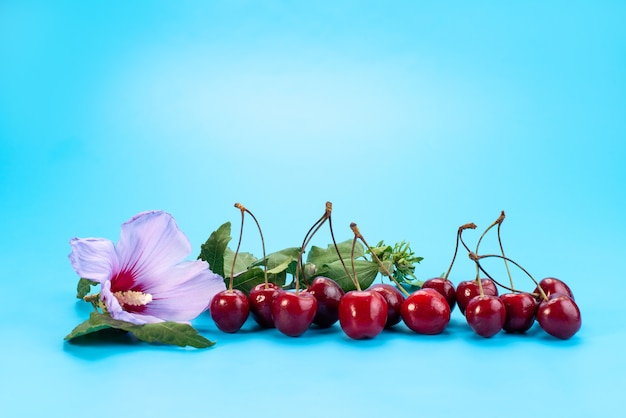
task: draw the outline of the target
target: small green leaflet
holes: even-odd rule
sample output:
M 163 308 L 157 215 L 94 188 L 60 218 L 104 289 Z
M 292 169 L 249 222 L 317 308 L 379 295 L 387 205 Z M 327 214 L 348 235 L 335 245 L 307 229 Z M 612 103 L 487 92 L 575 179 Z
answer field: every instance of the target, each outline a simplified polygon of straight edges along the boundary
M 201 245 L 201 251 L 198 258 L 207 262 L 213 272 L 225 278 L 224 263 L 224 256 L 228 243 L 231 239 L 230 233 L 231 229 L 231 222 L 226 222 L 213 232 L 205 243 Z
M 157 342 L 167 344 L 181 346 L 179 347 L 191 346 L 197 348 L 207 348 L 212 346 L 216 343 L 211 341 L 200 335 L 191 325 L 172 322 L 164 322 L 141 325 L 137 325 L 126 322 L 113 319 L 110 315 L 97 312 L 92 312 L 88 320 L 80 324 L 69 334 L 64 339 L 69 340 L 109 328 L 118 329 L 132 333 L 137 339 L 150 343 Z
M 80 278 L 77 285 L 77 292 L 76 296 L 78 299 L 82 299 L 87 295 L 90 293 L 92 285 L 93 286 L 99 285 L 97 284 L 99 283 L 84 278 Z

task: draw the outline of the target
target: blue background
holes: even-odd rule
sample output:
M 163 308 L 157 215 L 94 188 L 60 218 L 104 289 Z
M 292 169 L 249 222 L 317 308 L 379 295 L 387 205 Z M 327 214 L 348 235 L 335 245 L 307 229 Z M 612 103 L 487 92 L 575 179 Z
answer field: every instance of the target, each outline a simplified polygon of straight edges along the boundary
M 40 2 L 1 0 L 0 7 L 0 401 L 3 416 L 14 417 L 61 413 L 65 416 L 254 416 L 375 416 L 392 413 L 414 416 L 622 416 L 625 327 L 623 317 L 626 179 L 626 6 L 620 1 L 429 2 L 141 1 Z M 194 247 L 193 259 L 210 233 L 226 220 L 238 226 L 239 214 L 232 204 L 239 200 L 256 214 L 265 232 L 268 251 L 299 245 L 307 229 L 322 214 L 325 200 L 334 203 L 333 221 L 338 239 L 350 239 L 349 222 L 356 221 L 369 242 L 408 240 L 423 259 L 416 272 L 421 279 L 440 275 L 450 263 L 457 226 L 474 221 L 481 231 L 505 209 L 507 218 L 501 229 L 506 252 L 537 277 L 556 276 L 570 283 L 582 312 L 583 328 L 570 341 L 557 341 L 535 327 L 525 336 L 498 335 L 488 340 L 473 335 L 457 309 L 445 334 L 427 337 L 411 333 L 403 325 L 370 341 L 350 341 L 337 326 L 325 331 L 312 329 L 299 338 L 288 338 L 273 330 L 260 332 L 249 322 L 238 335 L 221 334 L 206 314 L 193 323 L 204 335 L 219 342 L 213 349 L 199 350 L 133 343 L 125 339 L 69 344 L 62 338 L 89 314 L 89 306 L 74 299 L 77 278 L 67 259 L 71 236 L 118 238 L 120 224 L 141 210 L 164 209 L 172 213 Z M 475 277 L 472 263 L 462 256 L 449 276 L 455 283 Z M 250 222 L 241 249 L 260 255 L 259 238 Z M 327 229 L 322 229 L 313 242 L 323 247 L 331 241 Z M 531 290 L 529 279 L 514 270 L 517 286 Z M 485 238 L 484 251 L 498 251 L 494 234 Z M 469 231 L 465 238 L 474 243 L 480 231 Z M 498 263 L 492 263 L 493 274 L 504 274 Z

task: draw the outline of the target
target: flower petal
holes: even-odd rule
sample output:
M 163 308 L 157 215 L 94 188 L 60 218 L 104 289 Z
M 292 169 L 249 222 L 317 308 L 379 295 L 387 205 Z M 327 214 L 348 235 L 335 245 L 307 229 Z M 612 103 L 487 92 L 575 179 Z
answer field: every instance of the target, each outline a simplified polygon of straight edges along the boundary
M 144 288 L 158 281 L 157 277 L 174 265 L 185 259 L 191 253 L 191 246 L 187 238 L 178 227 L 173 217 L 164 211 L 149 211 L 138 214 L 122 225 L 120 239 L 116 248 L 120 263 L 120 272 L 132 272 L 132 276 L 137 287 Z
M 118 266 L 118 258 L 113 243 L 107 239 L 97 238 L 71 238 L 70 243 L 72 249 L 69 258 L 73 268 L 80 277 L 92 280 L 101 283 L 109 279 L 116 273 Z
M 195 318 L 207 309 L 214 295 L 226 289 L 223 278 L 210 270 L 207 262 L 197 260 L 178 264 L 168 271 L 169 279 L 162 279 L 157 285 L 145 290 L 152 295 L 152 301 L 145 306 L 143 313 L 169 321 L 186 322 Z

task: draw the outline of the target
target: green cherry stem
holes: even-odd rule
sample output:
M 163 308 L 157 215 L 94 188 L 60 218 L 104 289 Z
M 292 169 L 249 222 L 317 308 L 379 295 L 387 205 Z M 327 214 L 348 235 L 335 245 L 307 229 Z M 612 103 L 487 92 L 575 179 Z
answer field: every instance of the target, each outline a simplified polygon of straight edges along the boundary
M 443 278 L 446 280 L 448 280 L 449 275 L 455 262 L 458 251 L 459 245 L 459 239 L 460 231 L 457 231 L 456 239 L 456 243 L 454 253 L 450 264 Z
M 498 226 L 497 231 L 497 235 L 498 241 L 502 256 L 505 257 L 504 262 L 504 263 L 510 283 L 511 289 L 515 288 L 508 262 L 506 259 L 506 256 L 504 251 L 502 242 L 501 237 L 501 222 Z M 502 216 L 504 219 L 504 211 L 502 211 Z
M 331 213 L 332 209 L 332 205 L 331 201 L 326 203 L 327 207 L 328 219 L 331 238 L 339 259 L 348 277 L 351 278 L 350 273 L 342 257 L 337 243 L 334 234 L 332 223 Z M 351 255 L 351 259 L 354 260 L 354 241 Z M 353 265 L 353 271 L 356 275 L 354 268 L 354 262 Z M 358 279 L 357 282 L 358 284 Z
M 377 262 L 382 270 L 407 297 L 411 294 L 393 277 L 393 276 L 372 249 L 366 241 L 360 231 L 356 223 L 350 223 L 350 228 L 354 231 L 355 237 L 362 241 L 362 242 L 366 247 L 372 256 Z
M 242 239 L 245 215 L 245 211 L 243 207 L 238 207 L 236 203 L 235 206 L 236 208 L 240 209 L 241 215 L 241 223 L 239 237 L 238 242 L 235 253 L 234 252 L 233 260 L 231 268 L 231 274 L 229 280 L 229 284 L 228 291 L 231 292 L 233 291 L 233 286 L 235 270 L 236 259 L 239 251 Z
M 348 275 L 351 280 L 352 280 L 355 287 L 357 291 L 361 291 L 361 289 L 360 284 L 358 280 L 357 275 L 355 264 L 355 256 L 354 258 L 356 244 L 358 239 L 356 232 L 352 242 L 351 251 L 351 257 L 352 276 Z
M 473 254 L 475 260 L 479 266 L 482 272 L 486 274 L 491 280 L 495 280 L 489 276 L 487 272 L 480 265 L 479 260 L 485 258 L 499 258 L 511 263 L 517 267 L 525 273 L 534 283 L 536 285 L 539 292 L 539 296 L 544 300 L 548 300 L 547 296 L 539 284 L 536 280 L 526 269 L 516 262 L 508 257 L 496 254 L 491 254 L 479 255 Z M 518 291 L 507 287 L 502 285 L 498 283 L 498 284 L 506 289 L 516 292 Z
M 332 211 L 332 205 L 330 202 L 326 202 L 325 208 L 325 212 L 310 228 L 305 235 L 299 254 L 296 266 L 295 275 L 295 291 L 297 295 L 299 292 L 299 281 L 300 271 L 302 274 L 305 281 L 306 277 L 304 270 L 303 263 L 303 255 L 306 248 L 312 239 L 315 234 L 322 226 L 327 219 L 329 219 Z
M 267 270 L 268 270 L 267 265 L 266 249 L 265 248 L 264 237 L 259 223 L 257 219 L 253 213 L 245 207 L 239 203 L 235 203 L 235 207 L 248 213 L 256 223 L 260 236 L 262 247 L 263 258 L 264 272 L 264 278 L 265 288 L 267 289 L 269 286 Z
M 494 226 L 499 225 L 501 224 L 504 219 L 505 215 L 504 216 L 504 211 L 502 211 L 500 216 L 496 220 L 485 229 L 479 238 L 477 242 L 475 253 L 479 255 L 479 247 L 482 240 L 489 230 L 491 230 Z
M 463 231 L 467 229 L 476 229 L 476 224 L 472 223 L 468 223 L 459 227 L 458 236 L 459 240 L 464 247 L 468 252 L 469 258 L 476 262 L 476 278 L 475 280 L 478 286 L 479 290 L 479 294 L 481 297 L 485 295 L 484 294 L 482 283 L 479 272 L 481 270 L 478 262 L 476 258 L 476 254 L 470 249 L 464 241 L 462 235 Z

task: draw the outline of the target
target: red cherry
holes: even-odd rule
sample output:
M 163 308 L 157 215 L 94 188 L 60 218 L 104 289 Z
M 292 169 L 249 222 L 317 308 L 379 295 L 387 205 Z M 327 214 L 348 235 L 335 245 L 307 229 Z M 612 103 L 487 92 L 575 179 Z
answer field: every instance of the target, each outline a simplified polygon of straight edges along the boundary
M 537 311 L 537 320 L 542 329 L 551 335 L 561 339 L 569 339 L 580 329 L 582 324 L 580 311 L 576 303 L 571 297 L 563 295 L 558 295 L 546 301 L 541 302 Z
M 451 311 L 453 310 L 456 304 L 456 293 L 455 288 L 452 282 L 444 278 L 432 278 L 427 280 L 423 283 L 422 288 L 431 288 L 437 290 L 447 301 Z
M 304 292 L 299 293 L 283 291 L 275 297 L 271 307 L 272 314 L 276 328 L 285 335 L 296 337 L 301 335 L 308 329 L 312 322 L 317 309 L 317 303 L 316 299 L 312 294 Z
M 469 281 L 463 281 L 458 284 L 456 290 L 456 300 L 461 313 L 465 313 L 466 307 L 470 300 L 480 294 L 479 287 L 476 280 Z M 481 279 L 484 294 L 487 295 L 498 296 L 498 291 L 496 285 L 491 279 Z
M 405 298 L 401 291 L 395 286 L 385 283 L 379 283 L 371 286 L 368 290 L 374 291 L 380 293 L 386 300 L 388 309 L 387 314 L 387 319 L 385 328 L 389 328 L 397 324 L 401 321 L 401 306 L 405 299 Z
M 341 287 L 333 280 L 327 277 L 317 276 L 311 283 L 306 292 L 313 295 L 317 301 L 317 311 L 312 322 L 322 328 L 327 328 L 337 322 L 339 318 L 338 310 L 340 299 L 345 293 Z
M 523 293 L 506 293 L 499 296 L 500 299 L 504 304 L 506 311 L 506 319 L 502 328 L 507 332 L 525 332 L 533 325 L 538 305 L 535 299 L 531 294 L 522 292 Z
M 491 337 L 498 333 L 502 328 L 506 319 L 506 310 L 503 302 L 496 296 L 488 295 L 477 296 L 470 300 L 467 305 L 465 314 L 467 322 L 476 334 L 485 337 Z
M 277 294 L 283 290 L 280 287 L 273 283 L 270 282 L 266 284 L 262 283 L 257 285 L 252 288 L 248 296 L 250 307 L 250 312 L 254 320 L 263 328 L 273 328 L 275 327 L 272 315 L 271 308 L 272 303 Z
M 360 339 L 373 338 L 382 332 L 385 326 L 387 319 L 387 303 L 384 297 L 376 291 L 363 290 L 359 291 L 348 291 L 342 298 L 339 305 L 339 321 L 342 329 L 348 337 L 355 339 Z
M 407 326 L 414 331 L 421 334 L 439 334 L 445 329 L 450 320 L 451 312 L 450 307 L 445 297 L 436 290 L 431 288 L 424 288 L 411 294 L 403 303 L 401 309 L 402 318 Z
M 216 325 L 221 331 L 231 333 L 237 332 L 243 326 L 249 315 L 249 304 L 247 296 L 241 291 L 237 289 L 229 290 L 227 289 L 216 294 L 211 301 L 210 306 L 210 313 Z
M 539 284 L 544 292 L 548 297 L 553 293 L 558 293 L 567 295 L 574 300 L 573 293 L 567 284 L 561 280 L 553 277 L 548 277 L 541 280 Z M 533 293 L 539 294 L 538 288 L 536 287 Z

